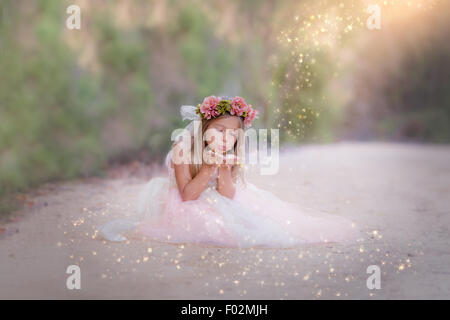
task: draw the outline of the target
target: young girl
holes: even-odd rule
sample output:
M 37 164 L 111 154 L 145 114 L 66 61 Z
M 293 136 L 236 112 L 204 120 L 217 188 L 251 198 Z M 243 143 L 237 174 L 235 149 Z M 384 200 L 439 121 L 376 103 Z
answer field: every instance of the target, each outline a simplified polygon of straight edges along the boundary
M 317 210 L 281 200 L 273 194 L 245 181 L 243 165 L 238 162 L 240 152 L 244 149 L 243 130 L 248 129 L 258 113 L 240 97 L 228 99 L 211 96 L 204 99 L 203 103 L 196 108 L 192 106 L 182 106 L 181 111 L 182 117 L 193 120 L 187 127 L 189 135 L 178 135 L 165 161 L 169 173 L 168 178 L 162 177 L 153 178 L 144 188 L 139 197 L 138 212 L 141 216 L 133 220 L 118 219 L 99 227 L 100 233 L 107 239 L 113 241 L 122 241 L 129 237 L 176 243 L 196 243 L 200 244 L 233 247 L 290 247 L 306 243 L 354 241 L 360 235 L 351 222 L 341 217 L 329 215 Z M 197 119 L 200 124 L 195 128 L 194 123 Z

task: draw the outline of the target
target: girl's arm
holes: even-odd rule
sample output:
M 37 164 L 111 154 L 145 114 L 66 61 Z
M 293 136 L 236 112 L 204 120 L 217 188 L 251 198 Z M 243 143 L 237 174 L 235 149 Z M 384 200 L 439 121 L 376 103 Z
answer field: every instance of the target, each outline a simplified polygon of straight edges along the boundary
M 193 178 L 191 178 L 189 168 L 189 164 L 181 164 L 179 165 L 174 165 L 176 179 L 178 187 L 182 200 L 185 201 L 196 200 L 206 188 L 211 177 L 214 172 L 214 166 L 207 165 L 203 164 L 198 174 Z
M 183 201 L 196 200 L 205 189 L 215 169 L 215 165 L 210 165 L 204 162 L 198 174 L 192 179 L 189 168 L 190 165 L 185 163 L 177 164 L 173 164 L 177 184 L 181 197 Z M 180 152 L 182 157 L 182 152 L 176 146 L 174 152 Z

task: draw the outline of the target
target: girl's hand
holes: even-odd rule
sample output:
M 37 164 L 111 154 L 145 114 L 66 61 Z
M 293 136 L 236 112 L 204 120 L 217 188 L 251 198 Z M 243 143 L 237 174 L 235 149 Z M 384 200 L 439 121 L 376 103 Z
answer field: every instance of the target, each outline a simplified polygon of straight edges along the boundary
M 206 165 L 213 166 L 215 167 L 223 163 L 223 157 L 221 154 L 217 153 L 212 150 L 208 149 L 205 153 L 204 161 Z
M 237 156 L 233 154 L 226 154 L 226 155 L 212 151 L 213 150 L 208 150 L 206 153 L 206 161 L 211 165 L 221 167 L 221 166 L 225 166 L 229 167 L 237 164 L 238 163 L 237 158 Z
M 223 157 L 223 161 L 222 165 L 224 165 L 228 167 L 234 166 L 234 165 L 238 164 L 238 159 L 236 155 L 232 154 L 227 154 L 227 155 Z
M 218 159 L 216 154 L 211 150 L 208 150 L 204 152 L 202 168 L 204 167 L 209 170 L 212 170 L 216 168 L 220 162 L 220 160 Z

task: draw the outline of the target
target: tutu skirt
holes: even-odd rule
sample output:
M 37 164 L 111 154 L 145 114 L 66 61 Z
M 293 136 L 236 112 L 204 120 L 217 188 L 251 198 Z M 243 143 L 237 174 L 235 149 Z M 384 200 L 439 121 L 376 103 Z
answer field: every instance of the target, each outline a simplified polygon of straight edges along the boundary
M 173 243 L 193 243 L 218 246 L 243 248 L 248 247 L 285 248 L 307 243 L 350 242 L 356 241 L 360 234 L 354 223 L 346 218 L 329 214 L 322 211 L 282 200 L 269 191 L 260 188 L 249 182 L 245 185 L 241 183 L 236 183 L 236 190 L 233 200 L 221 195 L 215 187 L 214 178 L 197 200 L 183 201 L 176 185 L 173 171 L 171 167 L 169 177 L 155 177 L 146 184 L 139 196 L 138 207 L 139 216 L 135 220 L 121 219 L 112 221 L 98 228 L 104 237 L 112 241 L 124 241 L 128 236 Z

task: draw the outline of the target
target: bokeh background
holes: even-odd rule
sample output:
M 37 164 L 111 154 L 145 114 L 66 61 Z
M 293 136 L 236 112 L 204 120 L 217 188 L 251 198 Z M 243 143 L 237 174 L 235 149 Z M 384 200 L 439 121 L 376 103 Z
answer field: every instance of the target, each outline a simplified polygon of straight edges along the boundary
M 148 163 L 160 161 L 170 146 L 170 132 L 185 125 L 180 119 L 179 108 L 182 104 L 198 104 L 207 95 L 240 95 L 261 112 L 255 128 L 280 128 L 281 144 L 327 143 L 345 140 L 378 140 L 427 143 L 450 143 L 450 97 L 449 84 L 450 36 L 449 1 L 441 0 L 352 1 L 294 0 L 182 0 L 127 0 L 117 1 L 95 0 L 1 0 L 0 6 L 0 213 L 10 212 L 20 201 L 21 193 L 44 182 L 103 174 L 110 164 L 137 161 Z M 66 29 L 66 8 L 73 3 L 81 7 L 81 30 Z M 381 30 L 369 30 L 365 24 L 370 15 L 366 10 L 371 3 L 381 7 Z

